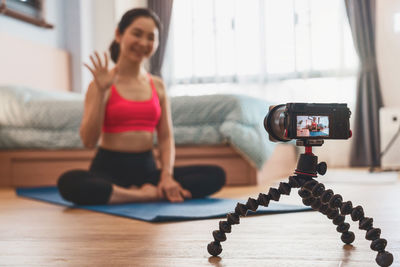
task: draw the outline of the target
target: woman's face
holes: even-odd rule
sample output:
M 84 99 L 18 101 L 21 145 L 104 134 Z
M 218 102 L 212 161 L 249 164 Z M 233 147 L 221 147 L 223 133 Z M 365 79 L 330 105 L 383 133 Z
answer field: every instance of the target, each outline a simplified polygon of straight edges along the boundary
M 116 39 L 120 44 L 120 56 L 128 59 L 134 62 L 140 62 L 146 58 L 149 58 L 156 50 L 158 46 L 158 29 L 153 19 L 146 17 L 139 17 L 134 20 L 125 30 L 121 36 L 117 31 L 116 35 Z

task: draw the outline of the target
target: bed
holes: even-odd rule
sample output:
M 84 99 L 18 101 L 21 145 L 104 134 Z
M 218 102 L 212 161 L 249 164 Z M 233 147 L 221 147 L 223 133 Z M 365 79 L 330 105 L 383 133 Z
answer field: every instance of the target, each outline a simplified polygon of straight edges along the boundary
M 21 186 L 52 185 L 63 171 L 76 168 L 87 168 L 95 151 L 84 149 L 79 136 L 79 127 L 83 111 L 83 95 L 78 93 L 36 90 L 25 86 L 0 86 L 0 186 Z M 176 146 L 176 166 L 196 164 L 216 164 L 224 168 L 227 174 L 227 185 L 235 185 L 256 184 L 265 169 L 266 163 L 273 153 L 275 147 L 274 143 L 268 141 L 268 137 L 263 127 L 263 119 L 268 109 L 269 103 L 250 97 L 239 95 L 209 95 L 205 96 L 182 96 L 170 98 Z M 157 159 L 158 152 L 156 147 L 154 153 Z M 157 143 L 155 139 L 155 148 Z

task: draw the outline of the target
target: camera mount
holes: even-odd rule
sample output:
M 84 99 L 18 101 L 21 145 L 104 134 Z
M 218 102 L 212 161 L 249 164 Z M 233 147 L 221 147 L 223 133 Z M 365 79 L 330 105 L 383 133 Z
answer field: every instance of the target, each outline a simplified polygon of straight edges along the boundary
M 325 189 L 324 184 L 320 183 L 314 179 L 318 174 L 325 175 L 328 165 L 324 162 L 317 163 L 319 158 L 312 153 L 312 146 L 321 146 L 324 140 L 317 140 L 305 139 L 297 141 L 296 145 L 305 146 L 305 153 L 301 154 L 298 163 L 294 176 L 290 176 L 288 182 L 281 182 L 278 189 L 270 187 L 268 194 L 260 193 L 257 199 L 249 198 L 246 204 L 237 203 L 235 211 L 227 214 L 226 221 L 219 221 L 219 230 L 213 231 L 214 241 L 208 244 L 207 249 L 210 254 L 217 257 L 222 251 L 221 242 L 226 241 L 226 233 L 231 233 L 231 226 L 240 223 L 240 216 L 246 216 L 248 210 L 256 211 L 259 205 L 267 207 L 270 201 L 279 201 L 281 195 L 289 195 L 292 188 L 299 188 L 298 193 L 302 199 L 303 204 L 310 207 L 314 210 L 318 211 L 332 220 L 333 224 L 337 226 L 336 230 L 341 234 L 341 240 L 346 244 L 350 244 L 355 240 L 355 236 L 353 232 L 349 231 L 350 224 L 345 222 L 346 215 L 350 215 L 351 219 L 359 222 L 359 228 L 366 231 L 366 239 L 372 241 L 370 248 L 378 253 L 376 257 L 376 261 L 378 265 L 383 267 L 390 266 L 393 262 L 393 255 L 389 252 L 384 250 L 387 244 L 387 240 L 380 237 L 382 229 L 373 227 L 373 218 L 365 217 L 363 209 L 360 205 L 354 207 L 351 201 L 343 201 L 342 195 L 336 194 L 330 189 Z

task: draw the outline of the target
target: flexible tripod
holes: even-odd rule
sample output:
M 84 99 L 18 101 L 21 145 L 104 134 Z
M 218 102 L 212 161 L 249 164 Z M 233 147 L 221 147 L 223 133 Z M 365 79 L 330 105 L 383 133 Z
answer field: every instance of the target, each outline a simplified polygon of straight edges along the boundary
M 336 230 L 341 234 L 341 240 L 346 244 L 351 244 L 355 238 L 354 232 L 349 231 L 350 224 L 345 222 L 345 216 L 350 214 L 352 221 L 359 221 L 359 228 L 366 231 L 366 239 L 372 241 L 370 248 L 378 253 L 376 257 L 376 261 L 379 266 L 390 266 L 393 261 L 393 254 L 384 250 L 387 244 L 387 240 L 380 237 L 381 229 L 373 227 L 373 218 L 365 217 L 363 209 L 361 206 L 354 207 L 351 201 L 344 202 L 342 196 L 334 193 L 331 189 L 325 189 L 325 186 L 314 179 L 318 174 L 325 175 L 327 168 L 327 164 L 323 162 L 318 163 L 318 157 L 312 153 L 312 146 L 321 146 L 324 140 L 307 140 L 297 140 L 296 145 L 305 146 L 305 153 L 301 154 L 297 166 L 294 176 L 290 176 L 288 183 L 282 181 L 278 188 L 270 188 L 268 194 L 260 193 L 257 199 L 249 198 L 246 204 L 237 203 L 234 213 L 228 213 L 226 221 L 219 221 L 219 230 L 213 231 L 214 241 L 208 244 L 207 248 L 209 253 L 214 256 L 219 255 L 222 251 L 222 247 L 220 243 L 226 240 L 226 233 L 231 233 L 231 225 L 240 224 L 240 216 L 246 216 L 248 210 L 256 211 L 259 205 L 268 207 L 270 200 L 279 201 L 281 194 L 285 195 L 289 195 L 292 188 L 299 188 L 298 193 L 302 199 L 303 204 L 327 216 L 337 226 Z

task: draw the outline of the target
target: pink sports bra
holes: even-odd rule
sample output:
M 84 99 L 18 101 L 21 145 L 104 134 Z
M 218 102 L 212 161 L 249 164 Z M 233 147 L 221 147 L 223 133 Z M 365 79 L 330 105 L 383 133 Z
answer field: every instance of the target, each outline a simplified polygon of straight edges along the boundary
M 161 114 L 161 108 L 157 92 L 153 81 L 149 73 L 148 75 L 152 91 L 152 95 L 151 99 L 144 101 L 135 101 L 126 99 L 121 96 L 114 85 L 112 85 L 109 99 L 106 105 L 103 127 L 103 132 L 111 133 L 115 133 L 131 131 L 143 131 L 154 132 L 155 129 L 159 121 Z

